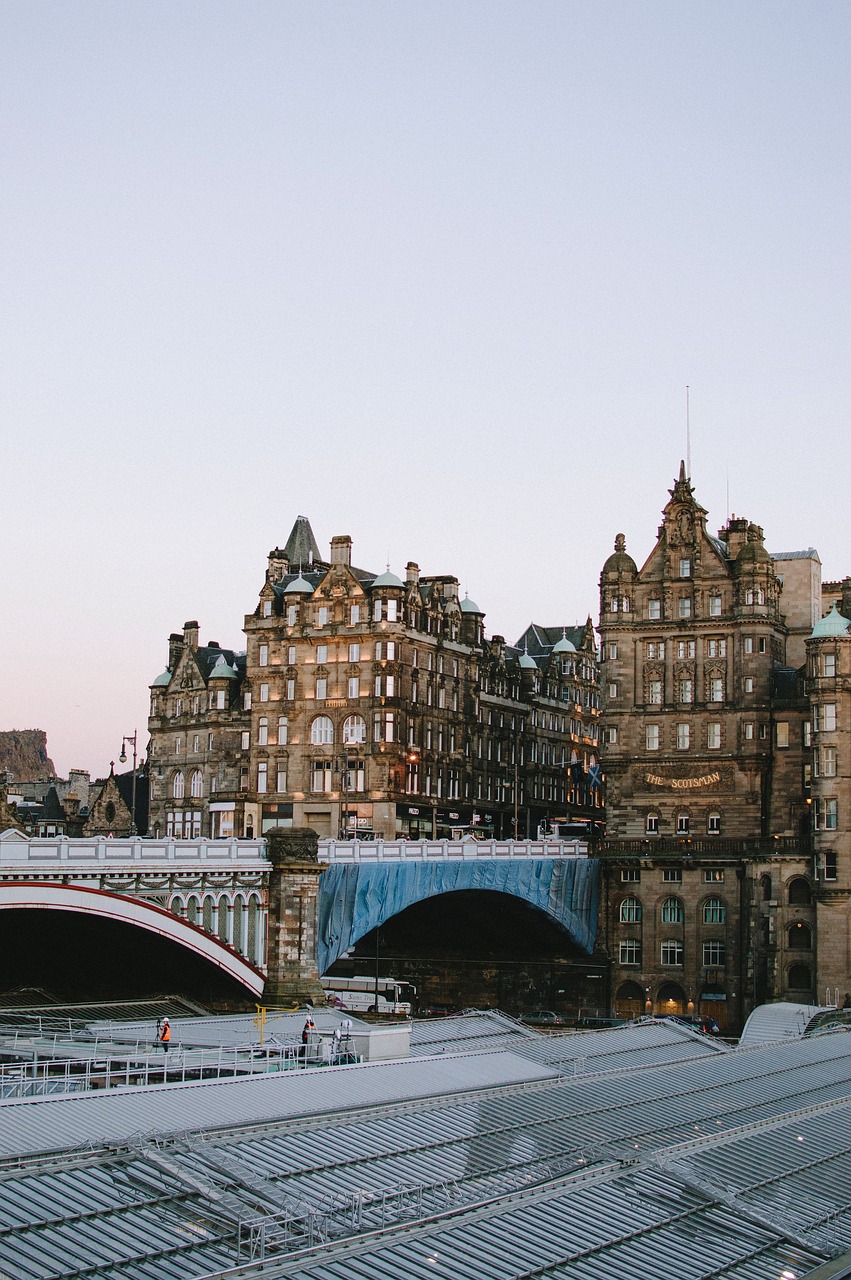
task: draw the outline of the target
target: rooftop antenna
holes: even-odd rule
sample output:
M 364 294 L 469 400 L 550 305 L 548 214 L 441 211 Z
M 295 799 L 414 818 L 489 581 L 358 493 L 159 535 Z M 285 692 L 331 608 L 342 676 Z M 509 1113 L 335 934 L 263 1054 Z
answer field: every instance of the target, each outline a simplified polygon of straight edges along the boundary
M 690 411 L 689 396 L 690 388 L 686 384 L 686 417 L 687 439 L 687 475 L 690 482 L 691 479 L 691 464 L 690 441 Z

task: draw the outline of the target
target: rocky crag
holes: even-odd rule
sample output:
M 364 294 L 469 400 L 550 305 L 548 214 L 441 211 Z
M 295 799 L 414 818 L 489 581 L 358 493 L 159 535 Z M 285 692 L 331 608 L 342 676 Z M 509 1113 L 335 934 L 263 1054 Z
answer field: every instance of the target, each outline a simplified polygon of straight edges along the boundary
M 16 782 L 37 781 L 54 778 L 56 774 L 54 765 L 47 753 L 47 734 L 42 730 L 37 729 L 25 730 L 14 730 L 0 731 L 0 773 L 5 771 L 9 779 Z

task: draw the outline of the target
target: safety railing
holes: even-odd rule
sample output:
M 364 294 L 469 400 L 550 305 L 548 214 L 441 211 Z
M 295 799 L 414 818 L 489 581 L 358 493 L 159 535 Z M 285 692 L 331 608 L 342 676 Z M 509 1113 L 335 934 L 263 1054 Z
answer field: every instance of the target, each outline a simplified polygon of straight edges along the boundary
M 587 841 L 543 840 L 485 840 L 468 839 L 457 841 L 449 840 L 393 841 L 375 840 L 321 841 L 319 845 L 319 860 L 330 863 L 339 863 L 459 860 L 549 858 L 588 858 L 589 847 Z

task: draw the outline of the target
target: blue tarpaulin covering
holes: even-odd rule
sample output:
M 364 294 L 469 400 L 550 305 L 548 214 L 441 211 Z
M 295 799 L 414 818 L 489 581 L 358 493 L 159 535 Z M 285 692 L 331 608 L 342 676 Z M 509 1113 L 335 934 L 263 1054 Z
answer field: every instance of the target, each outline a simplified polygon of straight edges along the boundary
M 319 973 L 323 973 L 360 938 L 416 902 L 459 890 L 479 890 L 510 894 L 541 910 L 565 929 L 575 943 L 590 955 L 595 942 L 599 884 L 599 866 L 596 861 L 583 859 L 527 858 L 336 864 L 323 871 L 320 882 L 318 955 Z

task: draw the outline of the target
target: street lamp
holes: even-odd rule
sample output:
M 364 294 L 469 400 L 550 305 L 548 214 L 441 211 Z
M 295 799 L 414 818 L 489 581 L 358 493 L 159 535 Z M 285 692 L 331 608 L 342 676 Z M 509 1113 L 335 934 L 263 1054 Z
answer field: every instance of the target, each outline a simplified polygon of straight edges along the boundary
M 120 763 L 126 762 L 127 758 L 125 747 L 127 743 L 132 743 L 132 750 L 133 768 L 131 790 L 131 826 L 130 835 L 134 837 L 137 833 L 136 826 L 136 788 L 137 766 L 137 732 L 135 729 L 133 735 L 125 735 L 122 739 L 122 746 L 119 758 Z

